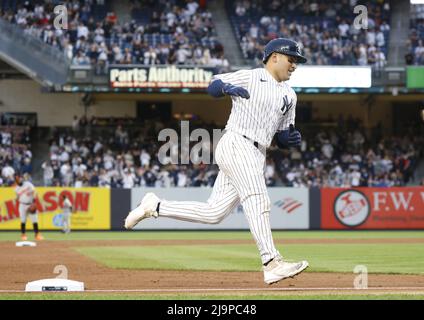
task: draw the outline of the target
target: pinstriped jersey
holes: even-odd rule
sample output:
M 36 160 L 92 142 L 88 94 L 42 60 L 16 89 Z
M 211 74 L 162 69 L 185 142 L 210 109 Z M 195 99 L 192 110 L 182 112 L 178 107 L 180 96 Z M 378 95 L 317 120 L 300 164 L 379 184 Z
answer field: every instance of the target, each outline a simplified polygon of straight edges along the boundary
M 244 135 L 264 146 L 269 147 L 275 134 L 279 130 L 288 129 L 290 124 L 294 124 L 297 99 L 295 91 L 287 84 L 284 81 L 280 82 L 276 81 L 270 73 L 264 68 L 258 68 L 250 70 L 240 70 L 235 72 L 215 75 L 212 80 L 220 79 L 224 82 L 247 89 L 250 95 L 249 99 L 231 96 L 232 100 L 232 108 L 225 130 L 232 131 Z

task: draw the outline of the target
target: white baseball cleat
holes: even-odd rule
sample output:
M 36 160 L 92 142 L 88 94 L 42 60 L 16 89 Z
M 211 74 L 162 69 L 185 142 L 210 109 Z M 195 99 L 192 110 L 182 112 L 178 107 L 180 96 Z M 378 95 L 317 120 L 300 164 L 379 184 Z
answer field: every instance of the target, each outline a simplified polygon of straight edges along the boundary
M 158 217 L 158 213 L 156 209 L 160 200 L 154 193 L 147 193 L 143 198 L 139 205 L 133 210 L 129 213 L 125 220 L 125 229 L 132 229 L 137 223 L 146 218 L 153 217 Z
M 284 262 L 280 257 L 276 257 L 266 266 L 263 267 L 264 275 L 264 279 L 265 283 L 270 284 L 277 282 L 286 278 L 293 277 L 298 274 L 305 270 L 309 265 L 307 261 L 296 262 L 294 263 L 288 262 Z

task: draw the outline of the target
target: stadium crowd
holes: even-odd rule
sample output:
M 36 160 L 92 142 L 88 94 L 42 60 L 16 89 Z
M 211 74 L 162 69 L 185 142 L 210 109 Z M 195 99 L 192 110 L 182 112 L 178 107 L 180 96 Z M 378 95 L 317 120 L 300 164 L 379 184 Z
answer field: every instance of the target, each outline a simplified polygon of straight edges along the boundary
M 26 174 L 31 175 L 33 170 L 32 163 L 32 154 L 30 140 L 30 127 L 19 127 L 8 125 L 3 122 L 0 126 L 0 186 L 12 185 L 15 181 L 15 174 Z
M 355 6 L 361 4 L 355 0 L 344 0 L 333 3 L 323 0 L 304 1 L 284 0 L 239 0 L 232 2 L 227 2 L 230 15 L 244 55 L 256 65 L 260 65 L 264 46 L 269 40 L 278 37 L 286 37 L 296 40 L 300 44 L 309 64 L 316 65 L 369 65 L 378 70 L 385 66 L 390 28 L 388 23 L 390 16 L 390 10 L 389 1 L 382 0 L 367 1 L 366 5 L 368 17 L 368 29 L 356 27 L 355 22 L 362 22 L 351 19 Z
M 136 125 L 130 120 L 108 121 L 84 117 L 75 119 L 72 127 L 55 131 L 50 142 L 50 150 L 48 158 L 42 165 L 43 177 L 42 186 L 70 186 L 74 187 L 95 186 L 115 188 L 187 186 L 212 187 L 219 170 L 215 164 L 193 164 L 193 158 L 186 164 L 182 164 L 178 147 L 173 148 L 159 161 L 159 152 L 164 143 L 158 142 L 158 132 L 164 128 L 173 128 L 179 133 L 179 122 L 165 123 L 159 121 Z M 378 187 L 403 186 L 410 182 L 418 161 L 424 155 L 422 134 L 383 137 L 377 126 L 369 139 L 358 121 L 341 118 L 333 129 L 314 132 L 303 132 L 302 147 L 289 150 L 278 149 L 274 144 L 268 151 L 265 172 L 267 186 L 318 187 L 335 187 L 374 186 Z M 32 155 L 27 143 L 11 144 L 8 131 L 3 129 L 0 151 L 0 165 L 2 173 L 1 185 L 10 185 L 13 181 L 13 174 L 32 173 L 31 161 Z M 205 128 L 210 132 L 217 126 L 200 122 L 190 123 L 190 130 Z M 213 153 L 209 145 L 203 145 L 204 151 Z M 172 164 L 170 160 L 174 156 L 179 159 L 177 164 Z M 198 142 L 191 142 L 189 151 Z
M 68 29 L 56 29 L 52 26 L 55 15 L 53 14 L 54 3 L 39 1 L 34 4 L 29 1 L 17 6 L 16 11 L 3 9 L 2 17 L 8 21 L 22 27 L 26 32 L 63 51 L 66 57 L 75 65 L 93 65 L 98 73 L 105 73 L 109 64 L 141 64 L 145 65 L 166 64 L 206 65 L 225 70 L 230 66 L 224 55 L 223 47 L 216 39 L 216 33 L 211 13 L 204 6 L 200 6 L 197 1 L 133 1 L 133 13 L 132 20 L 128 22 L 121 22 L 112 10 L 103 17 L 94 14 L 94 7 L 98 11 L 99 6 L 107 6 L 108 0 L 102 5 L 94 4 L 94 0 L 73 1 L 67 0 L 60 3 L 66 5 L 68 12 Z
M 424 4 L 419 5 L 411 5 L 410 35 L 407 41 L 407 53 L 405 57 L 407 65 L 424 65 Z

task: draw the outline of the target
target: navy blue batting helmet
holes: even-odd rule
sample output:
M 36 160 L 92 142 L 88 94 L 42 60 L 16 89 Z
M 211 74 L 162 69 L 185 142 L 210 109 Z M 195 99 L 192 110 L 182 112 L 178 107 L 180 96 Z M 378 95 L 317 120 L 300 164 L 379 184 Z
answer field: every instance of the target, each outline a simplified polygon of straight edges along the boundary
M 292 40 L 284 38 L 277 38 L 268 42 L 264 49 L 263 62 L 265 64 L 272 53 L 275 52 L 295 57 L 297 58 L 297 63 L 306 63 L 307 59 L 302 55 L 298 43 Z

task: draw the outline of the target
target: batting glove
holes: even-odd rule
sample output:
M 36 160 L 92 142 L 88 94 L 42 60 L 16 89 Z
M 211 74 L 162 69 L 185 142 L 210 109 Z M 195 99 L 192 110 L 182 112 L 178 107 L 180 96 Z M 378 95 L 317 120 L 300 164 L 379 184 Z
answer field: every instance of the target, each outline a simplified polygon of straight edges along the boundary
M 223 93 L 227 95 L 233 96 L 237 96 L 242 98 L 249 99 L 250 97 L 250 95 L 248 91 L 242 87 L 235 86 L 231 84 L 225 84 L 222 90 Z
M 295 129 L 293 124 L 291 124 L 289 128 L 289 129 L 278 132 L 277 137 L 277 144 L 279 148 L 287 148 L 300 146 L 301 142 L 301 135 L 299 131 Z

